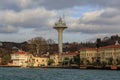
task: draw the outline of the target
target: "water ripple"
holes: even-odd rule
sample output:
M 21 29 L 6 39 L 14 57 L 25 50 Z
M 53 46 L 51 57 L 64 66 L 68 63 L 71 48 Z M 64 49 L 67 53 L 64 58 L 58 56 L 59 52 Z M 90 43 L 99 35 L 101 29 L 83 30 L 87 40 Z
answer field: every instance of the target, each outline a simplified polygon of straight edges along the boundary
M 104 70 L 88 70 L 72 69 L 49 69 L 33 68 L 0 68 L 0 80 L 120 80 L 120 75 L 119 77 L 120 71 L 116 71 Z

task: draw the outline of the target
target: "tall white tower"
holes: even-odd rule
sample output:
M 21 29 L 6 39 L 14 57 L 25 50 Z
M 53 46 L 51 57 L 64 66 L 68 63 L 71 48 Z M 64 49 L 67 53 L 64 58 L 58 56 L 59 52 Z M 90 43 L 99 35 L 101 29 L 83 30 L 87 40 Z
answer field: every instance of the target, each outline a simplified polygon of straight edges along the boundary
M 63 30 L 67 28 L 66 23 L 62 21 L 62 18 L 61 18 L 57 21 L 59 22 L 56 22 L 54 27 L 52 27 L 58 31 L 58 43 L 59 53 L 62 53 L 63 52 L 62 48 L 63 38 L 62 33 L 63 35 Z

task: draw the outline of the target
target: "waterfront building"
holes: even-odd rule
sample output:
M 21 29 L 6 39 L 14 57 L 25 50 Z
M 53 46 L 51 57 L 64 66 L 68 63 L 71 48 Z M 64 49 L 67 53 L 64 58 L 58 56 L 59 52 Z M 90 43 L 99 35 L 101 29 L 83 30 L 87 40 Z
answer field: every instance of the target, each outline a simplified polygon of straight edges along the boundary
M 80 57 L 81 63 L 85 65 L 93 63 L 96 59 L 97 55 L 97 49 L 95 48 L 84 48 L 80 49 Z
M 80 60 L 81 64 L 86 65 L 93 64 L 93 63 L 97 65 L 120 65 L 120 43 L 119 45 L 118 41 L 116 41 L 115 45 L 111 45 L 98 48 L 84 48 L 80 49 Z
M 34 56 L 32 60 L 33 62 L 33 67 L 38 67 L 47 66 L 48 64 L 48 59 L 50 58 L 46 57 L 39 57 L 35 56 L 35 58 Z
M 105 63 L 110 65 L 113 64 L 120 64 L 120 45 L 110 45 L 108 46 L 102 47 L 98 49 L 98 52 L 101 62 L 105 62 Z
M 33 55 L 26 52 L 20 50 L 16 52 L 12 54 L 11 53 L 12 66 L 19 66 L 24 67 L 28 66 L 28 62 L 31 58 L 32 59 L 33 56 L 31 56 Z
M 61 63 L 65 61 L 75 60 L 74 59 L 74 57 L 80 54 L 78 53 L 80 52 L 70 52 L 66 53 L 59 55 L 59 63 Z
M 54 62 L 52 65 L 56 66 L 59 65 L 59 55 L 57 54 L 53 54 L 49 56 L 51 57 L 48 59 L 52 59 Z

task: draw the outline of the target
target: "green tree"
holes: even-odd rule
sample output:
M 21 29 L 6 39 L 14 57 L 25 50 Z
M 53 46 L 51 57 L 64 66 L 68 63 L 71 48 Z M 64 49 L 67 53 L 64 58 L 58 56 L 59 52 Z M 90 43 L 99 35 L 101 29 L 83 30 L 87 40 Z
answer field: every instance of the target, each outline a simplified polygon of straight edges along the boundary
M 48 65 L 52 65 L 54 62 L 54 60 L 53 59 L 49 59 L 48 61 Z
M 65 57 L 63 61 L 63 65 L 69 65 L 70 63 L 70 59 L 67 57 Z
M 108 64 L 104 61 L 102 61 L 101 64 L 102 67 L 104 67 Z
M 7 65 L 10 60 L 10 55 L 8 54 L 4 55 L 3 54 L 2 61 L 2 65 Z
M 109 59 L 108 57 L 108 65 L 112 65 L 113 59 L 111 56 Z
M 96 47 L 98 48 L 102 46 L 101 39 L 99 37 L 96 41 Z
M 120 65 L 120 59 L 116 59 L 118 65 Z
M 80 65 L 80 57 L 81 56 L 77 55 L 73 57 L 74 61 L 75 64 Z

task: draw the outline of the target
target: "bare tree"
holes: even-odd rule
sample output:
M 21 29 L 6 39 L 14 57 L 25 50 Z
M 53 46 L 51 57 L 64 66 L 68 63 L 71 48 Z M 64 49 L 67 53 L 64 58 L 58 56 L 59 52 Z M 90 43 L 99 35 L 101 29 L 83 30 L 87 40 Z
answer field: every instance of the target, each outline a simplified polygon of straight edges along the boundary
M 48 39 L 47 42 L 47 44 L 51 45 L 56 43 L 55 42 L 55 41 L 51 39 Z
M 37 37 L 33 38 L 27 42 L 30 44 L 32 44 L 34 49 L 36 49 L 36 53 L 37 55 L 43 53 L 46 49 L 47 42 L 46 41 L 43 37 Z
M 49 53 L 53 52 L 53 46 L 55 43 L 55 41 L 51 39 L 48 39 L 47 41 L 48 47 L 48 51 Z

